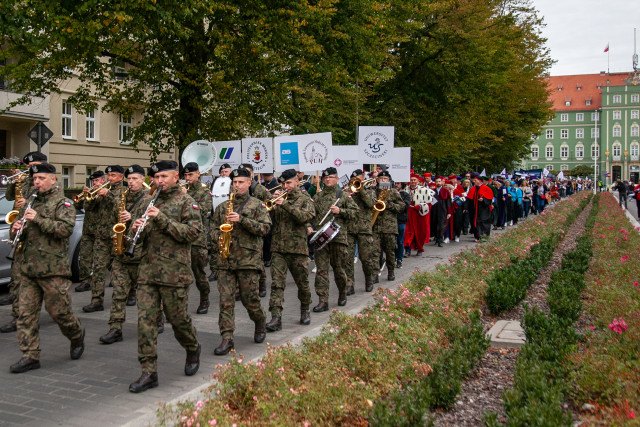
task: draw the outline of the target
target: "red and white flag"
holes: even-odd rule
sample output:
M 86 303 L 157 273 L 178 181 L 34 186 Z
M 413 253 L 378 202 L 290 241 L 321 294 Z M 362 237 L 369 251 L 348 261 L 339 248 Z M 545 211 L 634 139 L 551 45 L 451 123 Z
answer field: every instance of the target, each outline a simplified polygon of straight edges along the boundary
M 609 44 L 608 42 L 604 50 L 605 53 L 609 51 Z

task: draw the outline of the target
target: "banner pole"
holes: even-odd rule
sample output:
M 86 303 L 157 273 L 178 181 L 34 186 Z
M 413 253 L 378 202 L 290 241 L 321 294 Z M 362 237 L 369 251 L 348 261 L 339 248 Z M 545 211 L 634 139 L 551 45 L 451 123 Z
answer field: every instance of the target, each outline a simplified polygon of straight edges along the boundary
M 320 183 L 319 172 L 320 171 L 316 170 L 316 194 L 322 191 Z

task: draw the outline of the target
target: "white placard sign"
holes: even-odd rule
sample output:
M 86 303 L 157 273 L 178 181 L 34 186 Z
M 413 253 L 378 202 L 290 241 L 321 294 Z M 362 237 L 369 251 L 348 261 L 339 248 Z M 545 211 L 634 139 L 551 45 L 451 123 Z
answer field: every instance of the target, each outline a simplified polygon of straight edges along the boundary
M 298 136 L 278 136 L 273 139 L 273 144 L 275 155 L 275 172 L 281 172 L 287 169 L 294 169 L 299 170 L 299 161 L 300 163 L 299 151 Z
M 242 163 L 241 146 L 241 140 L 233 140 L 231 141 L 215 141 L 211 143 L 216 147 L 218 154 L 218 158 L 216 164 L 219 166 L 227 162 L 231 167 L 231 169 L 235 169 Z M 217 175 L 218 170 L 216 167 L 212 172 Z
M 357 145 L 339 146 L 333 146 L 333 164 L 330 166 L 336 167 L 339 176 L 347 175 L 349 178 L 352 172 L 357 169 L 361 169 L 363 165 L 359 157 L 359 148 Z
M 271 137 L 264 137 L 262 138 L 246 138 L 242 139 L 242 163 L 249 163 L 253 165 L 254 169 L 254 173 L 259 174 L 257 173 L 273 172 L 273 161 L 274 157 L 273 148 L 273 142 Z
M 398 147 L 393 149 L 392 160 L 388 164 L 388 169 L 394 182 L 409 182 L 410 178 L 411 162 L 411 147 Z
M 393 156 L 394 140 L 394 126 L 360 126 L 358 133 L 359 156 L 363 164 L 389 164 Z
M 332 150 L 332 135 L 329 131 L 325 133 L 318 133 L 302 135 L 294 135 L 293 138 L 297 138 L 298 143 L 299 165 L 299 170 L 306 171 L 310 171 L 323 170 L 333 165 Z

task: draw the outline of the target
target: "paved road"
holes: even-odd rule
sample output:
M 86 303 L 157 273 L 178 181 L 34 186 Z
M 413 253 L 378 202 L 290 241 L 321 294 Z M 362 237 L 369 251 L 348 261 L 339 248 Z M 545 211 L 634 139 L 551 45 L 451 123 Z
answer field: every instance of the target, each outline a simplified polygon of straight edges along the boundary
M 169 402 L 200 388 L 208 382 L 216 364 L 228 361 L 231 356 L 219 357 L 213 355 L 213 349 L 219 344 L 217 290 L 214 282 L 211 296 L 213 304 L 208 315 L 195 315 L 199 297 L 195 286 L 191 287 L 189 308 L 203 348 L 200 371 L 194 377 L 186 377 L 183 372 L 185 353 L 174 338 L 169 324 L 159 339 L 159 387 L 140 394 L 128 392 L 128 385 L 140 375 L 140 367 L 137 361 L 137 341 L 136 337 L 137 313 L 136 307 L 127 307 L 127 320 L 123 330 L 125 341 L 107 346 L 99 344 L 98 337 L 107 332 L 108 311 L 89 314 L 82 312 L 81 307 L 90 301 L 89 293 L 72 293 L 73 309 L 86 329 L 86 350 L 81 359 L 73 362 L 69 357 L 69 343 L 43 309 L 41 319 L 41 369 L 22 374 L 11 374 L 8 366 L 21 358 L 15 334 L 0 334 L 0 359 L 5 365 L 0 371 L 0 425 L 63 425 L 67 426 L 106 425 L 145 425 L 152 421 L 159 402 Z M 283 331 L 267 335 L 267 341 L 273 345 L 283 344 L 288 341 L 296 343 L 300 337 L 318 334 L 331 312 L 313 313 L 311 326 L 299 326 L 299 306 L 296 287 L 289 275 L 285 295 L 285 304 L 283 316 Z M 396 279 L 393 283 L 386 280 L 386 270 L 382 275 L 378 286 L 393 287 L 408 279 L 415 270 L 432 270 L 438 262 L 446 262 L 448 257 L 464 248 L 474 244 L 472 236 L 462 236 L 460 243 L 451 243 L 442 248 L 428 246 L 423 257 L 412 257 L 405 259 L 404 268 L 396 271 Z M 266 344 L 253 344 L 253 324 L 239 301 L 236 305 L 236 349 L 248 360 L 261 356 L 266 351 Z M 364 281 L 360 262 L 356 267 L 356 295 L 350 296 L 346 307 L 337 307 L 337 290 L 332 282 L 330 293 L 330 310 L 338 309 L 354 315 L 372 302 L 371 294 L 364 292 Z M 10 321 L 10 306 L 0 307 L 0 324 Z M 107 288 L 104 304 L 110 304 L 112 288 Z M 266 312 L 268 308 L 268 296 L 261 300 Z M 313 304 L 318 302 L 312 286 Z M 309 277 L 313 285 L 313 272 Z

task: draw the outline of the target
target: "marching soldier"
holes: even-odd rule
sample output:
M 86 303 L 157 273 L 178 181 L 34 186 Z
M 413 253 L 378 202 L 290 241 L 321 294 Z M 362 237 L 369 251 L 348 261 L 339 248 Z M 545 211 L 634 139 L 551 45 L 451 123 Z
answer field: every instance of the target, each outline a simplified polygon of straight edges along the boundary
M 122 329 L 126 316 L 126 303 L 128 295 L 137 288 L 138 271 L 142 253 L 142 246 L 136 246 L 133 257 L 123 255 L 114 255 L 111 272 L 111 281 L 113 285 L 113 292 L 109 322 L 109 331 L 98 339 L 104 344 L 111 344 L 123 340 Z M 131 221 L 142 216 L 151 198 L 143 188 L 145 173 L 144 169 L 138 165 L 132 165 L 126 169 L 125 174 L 128 183 L 125 199 L 125 209 L 119 216 L 119 222 L 126 224 L 126 230 L 131 234 Z M 127 245 L 125 238 L 125 250 Z
M 233 171 L 232 176 L 235 195 L 231 207 L 229 201 L 223 203 L 216 208 L 211 226 L 211 242 L 218 242 L 222 232 L 219 227 L 223 224 L 233 225 L 230 235 L 229 257 L 219 257 L 219 267 L 218 286 L 220 297 L 220 306 L 219 325 L 222 341 L 214 351 L 215 355 L 226 355 L 234 346 L 233 334 L 235 327 L 234 317 L 235 295 L 239 291 L 241 301 L 255 324 L 254 339 L 255 343 L 262 343 L 266 337 L 265 324 L 265 314 L 261 305 L 258 284 L 262 263 L 262 240 L 269 230 L 271 222 L 265 206 L 257 199 L 248 195 L 251 184 L 251 172 L 243 167 Z
M 389 281 L 395 280 L 394 270 L 396 265 L 395 252 L 398 231 L 397 220 L 397 214 L 404 210 L 405 204 L 398 192 L 394 188 L 390 188 L 389 197 L 384 201 L 386 206 L 384 210 L 378 214 L 376 221 L 373 225 L 374 255 L 374 260 L 379 260 L 381 249 L 385 254 Z M 378 183 L 390 183 L 391 176 L 386 170 L 379 173 L 377 177 Z M 381 192 L 380 185 L 378 185 L 377 194 L 378 199 Z M 376 280 L 378 275 L 375 275 Z
M 346 229 L 340 231 L 324 248 L 315 251 L 315 259 L 317 270 L 315 281 L 315 290 L 319 298 L 319 304 L 313 308 L 314 312 L 328 311 L 329 283 L 329 266 L 333 267 L 334 277 L 339 292 L 338 305 L 343 307 L 347 302 L 346 290 L 347 284 L 347 262 L 353 263 L 353 257 L 349 257 Z M 357 211 L 357 206 L 353 201 L 348 193 L 344 192 L 338 185 L 338 177 L 336 168 L 330 167 L 323 171 L 322 178 L 324 185 L 322 192 L 316 194 L 315 205 L 315 225 L 317 230 L 333 217 L 339 225 L 343 225 L 354 217 Z M 325 215 L 330 211 L 329 217 Z M 310 235 L 312 230 L 307 231 Z
M 197 334 L 187 310 L 189 286 L 192 282 L 191 261 L 191 242 L 195 241 L 203 231 L 199 207 L 190 196 L 183 194 L 177 183 L 179 178 L 178 165 L 172 161 L 161 161 L 152 166 L 159 193 L 155 206 L 147 206 L 145 210 L 148 221 L 140 233 L 142 240 L 142 256 L 138 271 L 138 289 L 137 293 L 138 313 L 138 359 L 141 364 L 142 375 L 128 387 L 130 391 L 136 393 L 158 386 L 157 363 L 157 342 L 158 328 L 157 321 L 161 306 L 174 331 L 174 335 L 180 344 L 186 351 L 185 374 L 189 376 L 194 375 L 199 369 L 201 347 L 198 341 Z M 144 218 L 138 218 L 133 222 L 132 231 L 137 233 L 145 222 Z
M 287 169 L 280 175 L 279 181 L 286 196 L 277 200 L 274 207 L 270 212 L 273 224 L 272 255 L 271 272 L 272 280 L 269 307 L 272 317 L 271 321 L 266 324 L 266 329 L 271 332 L 281 330 L 281 319 L 285 285 L 288 269 L 290 271 L 298 288 L 298 295 L 301 305 L 301 312 L 300 323 L 304 325 L 310 325 L 310 313 L 311 295 L 308 277 L 308 261 L 307 226 L 315 216 L 315 209 L 309 196 L 301 191 L 297 174 L 294 169 Z M 280 196 L 283 192 L 277 192 L 276 197 Z
M 192 242 L 191 251 L 191 266 L 195 281 L 200 294 L 200 300 L 199 305 L 196 311 L 197 314 L 204 314 L 208 313 L 210 286 L 205 271 L 208 258 L 206 228 L 196 241 Z M 209 222 L 209 215 L 212 209 L 212 194 L 207 190 L 206 185 L 203 186 L 200 181 L 200 174 L 198 164 L 194 162 L 190 162 L 184 165 L 184 177 L 187 182 L 187 188 L 183 188 L 183 191 L 193 198 L 198 206 L 202 221 L 203 227 Z
M 209 253 L 209 260 L 211 273 L 208 277 L 209 281 L 217 280 L 218 274 L 218 260 L 219 254 L 217 242 L 210 242 Z M 212 191 L 217 179 L 223 177 L 230 177 L 232 170 L 231 166 L 227 163 L 223 163 L 219 168 L 219 176 L 212 182 L 211 187 Z M 209 224 L 213 213 L 213 209 L 210 213 Z
M 82 307 L 82 311 L 89 313 L 104 310 L 104 292 L 106 272 L 111 265 L 113 244 L 112 233 L 112 226 L 118 222 L 116 210 L 120 200 L 123 189 L 124 170 L 119 164 L 105 168 L 107 180 L 110 184 L 110 189 L 105 187 L 98 191 L 95 198 L 84 203 L 85 210 L 96 212 L 98 223 L 96 230 L 96 236 L 93 248 L 93 273 L 91 277 L 91 303 Z
M 365 288 L 366 292 L 371 292 L 373 288 L 372 278 L 375 270 L 376 260 L 373 255 L 373 241 L 371 221 L 371 211 L 375 203 L 375 194 L 373 190 L 369 188 L 362 188 L 361 190 L 352 194 L 352 198 L 358 208 L 355 217 L 347 223 L 348 236 L 348 248 L 351 258 L 355 257 L 356 243 L 358 248 L 358 258 L 360 259 L 365 277 Z M 355 294 L 354 283 L 354 262 L 346 262 L 348 286 L 346 294 L 349 295 Z M 351 174 L 351 178 L 359 178 L 363 183 L 365 179 L 364 170 L 358 169 Z
M 97 210 L 85 210 L 82 234 L 79 252 L 79 278 L 81 283 L 75 287 L 75 292 L 83 292 L 91 290 L 91 277 L 94 247 L 96 238 L 96 230 L 99 224 L 99 216 Z M 104 171 L 96 171 L 90 175 L 93 188 L 97 188 L 106 182 Z M 76 206 L 77 209 L 83 209 L 85 201 L 81 200 Z M 83 191 L 91 190 L 87 187 L 84 187 Z
M 15 332 L 17 329 L 17 321 L 19 313 L 18 309 L 19 279 L 18 281 L 19 267 L 14 260 L 11 269 L 11 279 L 8 286 L 9 290 L 9 294 L 4 299 L 0 300 L 0 305 L 5 305 L 12 304 L 12 320 L 7 324 L 0 327 L 0 333 L 6 333 Z M 16 192 L 18 185 L 22 196 L 20 200 L 15 201 L 15 209 L 19 210 L 25 205 L 25 198 L 33 191 L 33 180 L 28 173 L 24 177 L 11 184 L 8 185 L 5 198 L 10 201 L 16 200 Z M 22 162 L 29 167 L 42 164 L 47 161 L 47 156 L 39 152 L 31 152 L 24 156 Z M 12 170 L 13 175 L 21 171 L 19 170 Z
M 55 167 L 47 162 L 31 167 L 30 173 L 33 178 L 33 186 L 39 193 L 30 209 L 23 208 L 22 219 L 13 223 L 12 228 L 13 237 L 23 227 L 21 237 L 22 249 L 18 245 L 17 256 L 20 261 L 19 268 L 20 293 L 19 298 L 18 339 L 23 357 L 10 367 L 11 372 L 18 373 L 40 368 L 39 357 L 40 353 L 39 340 L 39 320 L 43 299 L 47 310 L 62 332 L 70 341 L 70 355 L 72 359 L 79 359 L 84 351 L 84 330 L 77 318 L 73 315 L 69 293 L 70 287 L 69 238 L 73 231 L 75 220 L 75 211 L 70 200 L 64 198 L 62 191 L 56 185 Z

